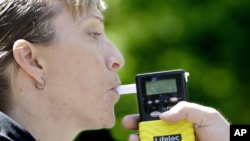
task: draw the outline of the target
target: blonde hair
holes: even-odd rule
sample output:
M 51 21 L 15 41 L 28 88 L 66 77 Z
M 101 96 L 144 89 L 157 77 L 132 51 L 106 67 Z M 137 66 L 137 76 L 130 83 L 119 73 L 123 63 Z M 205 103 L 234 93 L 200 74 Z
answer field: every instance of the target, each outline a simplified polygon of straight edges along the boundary
M 82 12 L 87 12 L 91 11 L 96 8 L 97 8 L 102 12 L 107 8 L 106 4 L 101 0 L 66 0 L 67 3 L 73 16 L 77 16 L 78 14 L 82 14 Z
M 73 17 L 80 15 L 84 12 L 90 12 L 97 8 L 102 12 L 106 9 L 105 3 L 101 0 L 59 0 L 56 2 L 61 2 L 67 5 L 59 4 L 55 5 L 55 1 L 51 0 L 1 0 L 0 3 L 0 111 L 6 112 L 11 105 L 10 98 L 11 93 L 15 92 L 15 83 L 17 72 L 19 67 L 15 60 L 13 56 L 12 48 L 15 41 L 19 39 L 23 39 L 28 41 L 34 44 L 48 44 L 52 41 L 55 34 L 55 28 L 52 23 L 52 18 L 59 14 L 60 9 L 64 7 L 68 7 Z

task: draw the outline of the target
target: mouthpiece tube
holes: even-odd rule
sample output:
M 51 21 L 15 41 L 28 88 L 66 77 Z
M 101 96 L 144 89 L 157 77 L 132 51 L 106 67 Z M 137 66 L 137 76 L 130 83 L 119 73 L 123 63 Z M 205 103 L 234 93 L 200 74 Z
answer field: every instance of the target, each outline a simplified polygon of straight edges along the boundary
M 122 85 L 117 87 L 116 90 L 120 95 L 127 94 L 137 93 L 136 92 L 136 84 L 128 84 L 126 85 Z

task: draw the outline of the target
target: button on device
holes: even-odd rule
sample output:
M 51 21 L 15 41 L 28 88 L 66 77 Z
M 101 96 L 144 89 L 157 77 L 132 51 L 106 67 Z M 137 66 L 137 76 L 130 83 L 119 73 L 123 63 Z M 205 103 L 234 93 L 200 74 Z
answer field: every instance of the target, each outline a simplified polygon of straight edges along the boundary
M 173 104 L 174 103 L 178 102 L 178 98 L 177 97 L 174 97 L 170 98 L 170 100 Z
M 161 102 L 166 104 L 167 102 L 168 104 L 168 100 L 166 99 L 162 99 Z
M 168 97 L 163 95 L 162 94 L 159 98 L 161 103 L 167 104 L 168 102 Z
M 158 100 L 153 101 L 157 104 L 161 101 Z
M 153 117 L 160 117 L 158 116 L 162 113 L 159 111 L 154 111 L 150 113 L 150 116 Z
M 154 102 L 151 101 L 146 102 L 150 105 Z
M 160 109 L 161 114 L 162 113 L 168 110 L 168 109 L 164 107 Z

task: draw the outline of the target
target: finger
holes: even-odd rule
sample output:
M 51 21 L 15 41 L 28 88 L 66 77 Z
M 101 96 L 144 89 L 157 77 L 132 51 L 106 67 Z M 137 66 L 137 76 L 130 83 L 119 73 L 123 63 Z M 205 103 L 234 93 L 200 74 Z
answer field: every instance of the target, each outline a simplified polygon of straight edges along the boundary
M 138 124 L 140 120 L 140 119 L 138 114 L 132 114 L 134 115 L 129 115 L 124 117 L 122 121 L 123 126 L 128 129 L 133 130 L 137 130 L 138 128 Z
M 206 126 L 209 124 L 214 124 L 211 122 L 219 120 L 218 119 L 219 114 L 220 115 L 215 109 L 208 107 L 202 106 L 197 104 L 181 101 L 183 102 L 180 102 L 168 111 L 161 114 L 160 117 L 163 120 L 169 122 L 176 122 L 182 120 L 187 120 L 194 123 L 198 124 L 198 126 Z M 216 118 L 218 120 L 212 120 Z
M 139 137 L 138 134 L 131 134 L 129 138 L 129 141 L 139 141 Z

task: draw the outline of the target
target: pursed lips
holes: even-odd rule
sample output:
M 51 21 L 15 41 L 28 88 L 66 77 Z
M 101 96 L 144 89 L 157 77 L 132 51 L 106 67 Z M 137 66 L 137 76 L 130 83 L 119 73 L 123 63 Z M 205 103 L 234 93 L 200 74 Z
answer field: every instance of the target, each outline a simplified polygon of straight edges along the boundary
M 117 90 L 117 87 L 121 85 L 120 81 L 116 81 L 119 82 L 112 88 L 111 89 L 117 96 L 119 100 L 120 95 Z
M 112 88 L 111 90 L 115 92 L 115 93 L 119 95 L 118 91 L 115 89 L 119 86 Z
M 113 81 L 113 86 L 111 88 L 112 92 L 113 91 L 119 95 L 118 90 L 117 92 L 116 88 L 121 85 L 121 81 L 119 79 L 115 79 L 114 83 Z

